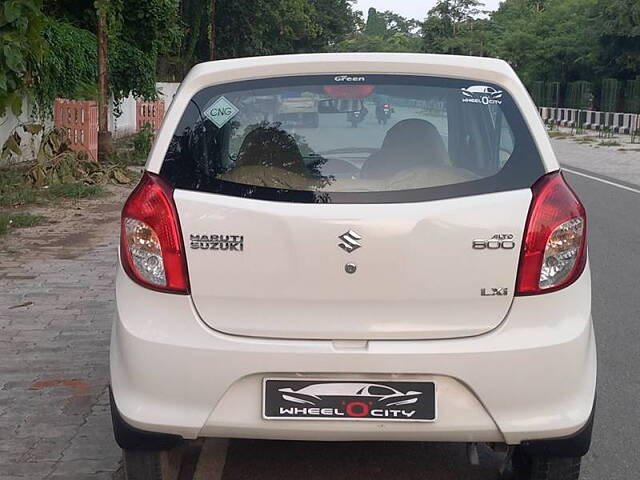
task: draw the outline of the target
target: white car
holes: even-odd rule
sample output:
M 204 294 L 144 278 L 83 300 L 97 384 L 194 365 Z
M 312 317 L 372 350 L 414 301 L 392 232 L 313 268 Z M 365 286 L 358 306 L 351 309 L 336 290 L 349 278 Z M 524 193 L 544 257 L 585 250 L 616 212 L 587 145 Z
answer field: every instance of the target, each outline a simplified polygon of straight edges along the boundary
M 226 60 L 196 65 L 181 84 L 156 139 L 142 179 L 124 206 L 116 287 L 117 309 L 111 344 L 112 408 L 116 440 L 124 450 L 128 478 L 147 478 L 158 465 L 158 451 L 198 437 L 341 441 L 380 440 L 486 443 L 506 449 L 519 479 L 575 480 L 590 445 L 596 385 L 596 362 L 584 207 L 564 179 L 541 120 L 522 83 L 507 64 L 495 59 L 413 54 L 317 54 Z M 318 122 L 308 126 L 278 121 L 278 98 L 318 98 Z M 383 126 L 370 114 L 354 129 L 347 122 L 354 103 L 371 112 L 382 99 L 394 105 L 394 118 Z M 471 87 L 494 98 L 472 102 L 463 92 Z M 376 401 L 388 395 L 409 395 L 406 403 Z M 323 401 L 299 403 L 310 392 Z

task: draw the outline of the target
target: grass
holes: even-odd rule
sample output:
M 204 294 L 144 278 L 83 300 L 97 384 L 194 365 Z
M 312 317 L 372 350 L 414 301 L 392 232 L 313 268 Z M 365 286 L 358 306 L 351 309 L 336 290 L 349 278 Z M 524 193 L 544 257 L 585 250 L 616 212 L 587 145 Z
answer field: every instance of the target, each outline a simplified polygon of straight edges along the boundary
M 153 140 L 154 134 L 152 128 L 146 123 L 145 127 L 140 131 L 130 136 L 117 139 L 113 141 L 113 152 L 109 158 L 109 162 L 122 164 L 128 166 L 144 166 L 146 162 Z
M 69 184 L 64 184 L 54 185 L 49 188 L 47 194 L 55 198 L 60 198 L 77 199 L 101 196 L 105 194 L 104 188 L 100 185 L 88 185 L 81 183 L 73 183 Z
M 47 188 L 37 188 L 32 186 L 25 178 L 25 170 L 18 168 L 0 168 L 0 206 L 18 206 L 31 204 L 46 203 L 53 200 L 66 199 L 71 199 L 75 200 L 80 199 L 103 196 L 107 193 L 102 185 L 88 185 L 81 182 L 53 185 Z
M 17 205 L 22 204 L 35 203 L 38 197 L 37 192 L 26 184 L 24 178 L 24 171 L 17 168 L 6 168 L 0 170 L 0 205 Z
M 577 143 L 582 144 L 591 143 L 595 141 L 596 141 L 596 137 L 592 136 L 586 136 L 582 137 L 579 137 L 574 139 Z
M 13 213 L 11 214 L 0 214 L 0 235 L 6 234 L 11 228 L 22 228 L 34 226 L 40 224 L 44 219 L 44 217 L 27 213 Z
M 552 131 L 548 132 L 550 138 L 555 139 L 563 139 L 567 138 L 571 136 L 571 134 L 565 132 L 557 131 Z
M 106 195 L 107 193 L 102 185 L 87 185 L 82 182 L 53 185 L 47 188 L 36 188 L 27 180 L 24 168 L 11 167 L 9 168 L 0 168 L 0 218 L 0 236 L 9 233 L 12 229 L 29 227 L 40 224 L 45 218 L 40 215 L 36 215 L 26 212 L 5 213 L 7 207 L 23 206 L 30 204 L 39 204 L 55 202 L 57 200 L 70 199 L 75 200 Z
M 619 147 L 623 145 L 619 142 L 614 140 L 604 140 L 599 143 L 600 146 L 611 147 Z

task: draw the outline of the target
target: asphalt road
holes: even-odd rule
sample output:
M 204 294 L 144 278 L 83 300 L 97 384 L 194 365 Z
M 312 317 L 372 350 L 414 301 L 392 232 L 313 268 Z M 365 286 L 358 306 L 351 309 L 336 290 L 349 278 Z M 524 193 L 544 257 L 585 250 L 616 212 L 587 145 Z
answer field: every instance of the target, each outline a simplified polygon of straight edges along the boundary
M 598 405 L 593 446 L 589 455 L 584 459 L 582 480 L 628 480 L 636 477 L 640 467 L 640 418 L 637 411 L 640 391 L 640 194 L 573 174 L 567 174 L 567 178 L 583 200 L 588 211 L 589 250 L 593 279 L 593 313 L 599 351 Z M 501 456 L 488 450 L 481 450 L 481 466 L 472 466 L 467 462 L 466 446 L 454 444 L 277 442 L 236 440 L 230 442 L 223 480 L 251 479 L 274 480 L 292 476 L 309 480 L 371 479 L 376 478 L 454 480 L 499 479 L 497 471 Z
M 593 449 L 584 461 L 583 478 L 591 480 L 619 480 L 636 478 L 640 469 L 640 418 L 638 414 L 638 402 L 640 392 L 640 194 L 579 176 L 568 174 L 568 179 L 583 200 L 588 214 L 589 252 L 593 278 L 593 312 L 598 348 L 598 402 Z

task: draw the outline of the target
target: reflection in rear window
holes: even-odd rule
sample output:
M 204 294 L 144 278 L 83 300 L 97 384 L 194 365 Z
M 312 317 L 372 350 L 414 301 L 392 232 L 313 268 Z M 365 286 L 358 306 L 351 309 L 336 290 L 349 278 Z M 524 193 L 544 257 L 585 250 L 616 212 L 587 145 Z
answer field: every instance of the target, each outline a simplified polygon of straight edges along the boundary
M 248 81 L 206 88 L 191 99 L 172 138 L 161 172 L 176 188 L 279 201 L 356 203 L 417 201 L 529 187 L 543 172 L 540 159 L 527 127 L 508 93 L 493 85 L 481 85 L 473 81 L 415 76 L 355 75 L 296 77 Z

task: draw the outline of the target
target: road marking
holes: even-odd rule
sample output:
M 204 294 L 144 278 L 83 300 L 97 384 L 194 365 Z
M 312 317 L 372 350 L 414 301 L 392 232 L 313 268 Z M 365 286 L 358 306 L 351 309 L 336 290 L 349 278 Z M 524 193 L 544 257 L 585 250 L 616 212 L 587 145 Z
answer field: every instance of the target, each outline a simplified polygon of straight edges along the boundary
M 640 189 L 636 189 L 631 187 L 607 180 L 570 169 L 565 167 L 561 167 L 563 171 L 590 179 L 596 181 L 609 185 L 614 186 L 621 189 L 640 194 Z
M 226 459 L 228 444 L 228 440 L 222 439 L 207 438 L 202 448 L 196 470 L 193 476 L 193 480 L 218 480 L 222 478 Z

